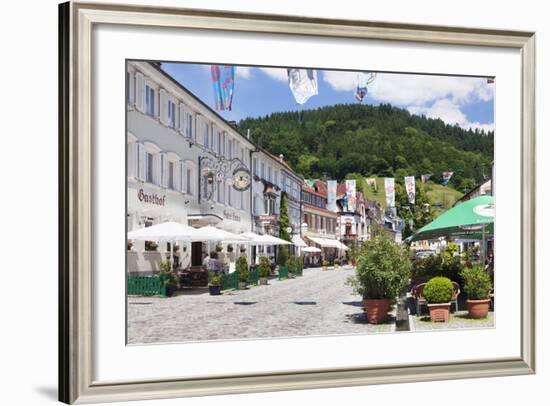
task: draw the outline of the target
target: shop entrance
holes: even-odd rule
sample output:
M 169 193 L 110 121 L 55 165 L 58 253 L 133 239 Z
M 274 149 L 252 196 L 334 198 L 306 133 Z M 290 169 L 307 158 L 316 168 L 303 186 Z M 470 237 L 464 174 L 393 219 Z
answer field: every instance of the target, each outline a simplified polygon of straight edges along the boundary
M 200 242 L 192 242 L 191 245 L 191 266 L 201 266 L 202 264 L 202 242 L 198 241 Z

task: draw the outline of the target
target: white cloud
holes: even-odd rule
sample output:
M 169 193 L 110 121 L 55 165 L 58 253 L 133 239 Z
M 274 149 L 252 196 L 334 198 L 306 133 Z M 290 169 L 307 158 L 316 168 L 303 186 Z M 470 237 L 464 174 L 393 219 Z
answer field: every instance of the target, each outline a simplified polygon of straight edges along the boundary
M 288 78 L 287 69 L 285 68 L 258 68 L 258 69 L 271 78 L 277 80 L 277 81 L 288 82 Z
M 329 84 L 334 90 L 339 91 L 354 91 L 357 86 L 357 72 L 330 71 L 323 71 L 323 80 Z
M 243 67 L 240 66 L 236 67 L 236 76 L 245 79 L 251 78 L 252 68 L 248 67 Z
M 493 86 L 486 83 L 486 79 L 482 78 L 451 77 L 445 76 L 401 74 L 379 74 L 369 88 L 369 93 L 372 98 L 379 101 L 401 106 L 407 106 L 412 104 L 421 105 L 443 98 L 449 98 L 455 102 L 488 101 L 493 99 Z M 323 80 L 329 84 L 335 91 L 355 91 L 357 83 L 357 72 L 324 71 Z
M 479 129 L 485 131 L 490 131 L 494 130 L 494 123 L 482 124 L 478 122 L 470 122 L 461 110 L 459 105 L 450 99 L 439 99 L 430 106 L 409 106 L 407 109 L 411 114 L 424 115 L 429 118 L 438 118 L 448 124 L 453 125 L 457 124 L 464 129 Z
M 490 101 L 493 97 L 493 86 L 487 84 L 486 79 L 482 78 L 451 77 L 447 76 L 421 75 L 388 74 L 379 74 L 369 89 L 370 96 L 380 101 L 400 105 L 406 105 L 417 104 L 421 105 L 444 98 L 448 98 L 457 103 L 463 103 L 477 101 Z

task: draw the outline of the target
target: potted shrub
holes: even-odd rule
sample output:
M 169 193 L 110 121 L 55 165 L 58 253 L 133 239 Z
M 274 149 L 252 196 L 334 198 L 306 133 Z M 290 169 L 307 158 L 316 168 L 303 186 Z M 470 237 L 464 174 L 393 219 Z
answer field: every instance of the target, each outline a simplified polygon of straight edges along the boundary
M 145 241 L 145 251 L 156 251 L 158 247 L 158 245 L 156 242 L 152 241 Z
M 237 259 L 236 264 L 236 271 L 238 275 L 238 279 L 239 281 L 238 285 L 239 289 L 245 289 L 246 287 L 249 275 L 249 269 L 246 257 L 242 256 Z
M 340 265 L 340 263 L 339 259 L 334 259 L 334 265 L 335 269 L 339 269 Z
M 216 244 L 215 251 L 218 252 L 222 252 L 223 248 L 222 245 L 218 244 L 217 246 Z
M 259 280 L 261 285 L 267 285 L 268 283 L 268 277 L 270 276 L 271 272 L 271 268 L 269 258 L 265 256 L 261 256 L 260 258 L 259 265 L 259 274 L 260 278 Z
M 229 253 L 233 252 L 234 249 L 232 245 L 230 244 L 228 244 L 227 247 L 227 252 Z
M 392 302 L 407 285 L 410 274 L 411 265 L 406 251 L 387 237 L 382 235 L 366 242 L 364 248 L 357 257 L 355 275 L 348 278 L 347 283 L 354 288 L 355 292 L 363 297 L 363 303 L 366 310 L 368 322 L 376 324 L 385 322 Z
M 208 284 L 209 290 L 210 295 L 220 295 L 221 293 L 221 276 L 214 272 L 210 272 L 209 275 L 209 280 Z
M 322 269 L 323 271 L 327 271 L 328 270 L 329 262 L 327 260 L 323 260 L 322 263 Z
M 492 286 L 490 275 L 484 271 L 481 267 L 477 266 L 478 267 L 466 268 L 460 273 L 463 280 L 463 288 L 467 296 L 467 305 L 469 317 L 474 318 L 486 318 L 489 311 L 490 300 L 489 293 Z
M 450 279 L 446 277 L 434 277 L 427 282 L 423 290 L 423 294 L 427 301 L 431 320 L 434 322 L 447 322 L 449 319 L 449 310 L 454 288 Z
M 158 276 L 161 282 L 165 286 L 166 290 L 166 296 L 171 297 L 176 289 L 178 284 L 178 278 L 177 273 L 172 270 L 171 262 L 168 260 L 162 260 L 159 265 L 160 269 Z
M 242 245 L 240 247 L 240 253 L 242 254 L 246 253 L 246 246 Z

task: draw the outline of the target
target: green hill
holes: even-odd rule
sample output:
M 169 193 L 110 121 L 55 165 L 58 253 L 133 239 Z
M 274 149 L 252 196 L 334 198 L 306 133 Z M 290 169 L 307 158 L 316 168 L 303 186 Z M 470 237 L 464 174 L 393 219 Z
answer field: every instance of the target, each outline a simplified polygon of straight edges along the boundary
M 448 125 L 440 120 L 412 115 L 407 111 L 384 104 L 377 106 L 354 104 L 343 104 L 298 112 L 288 112 L 274 113 L 266 117 L 244 119 L 239 124 L 240 131 L 244 133 L 250 129 L 253 140 L 274 154 L 284 154 L 285 158 L 299 174 L 307 178 L 320 178 L 324 176 L 341 181 L 353 173 L 364 176 L 395 177 L 397 181 L 405 176 L 431 173 L 434 184 L 441 183 L 441 173 L 446 170 L 455 172 L 448 186 L 463 193 L 481 182 L 490 172 L 490 165 L 493 159 L 493 133 L 485 133 Z M 434 200 L 443 199 L 443 193 L 435 187 L 432 193 Z
M 429 181 L 423 185 L 417 178 L 416 184 L 419 194 L 424 193 L 433 209 L 435 216 L 453 206 L 456 201 L 464 194 L 449 186 L 446 186 Z M 375 201 L 385 208 L 384 178 L 374 177 L 376 180 L 376 189 L 365 183 L 359 186 L 367 199 Z M 398 189 L 402 185 L 402 181 L 398 180 Z M 350 176 L 350 178 L 358 178 L 354 176 Z

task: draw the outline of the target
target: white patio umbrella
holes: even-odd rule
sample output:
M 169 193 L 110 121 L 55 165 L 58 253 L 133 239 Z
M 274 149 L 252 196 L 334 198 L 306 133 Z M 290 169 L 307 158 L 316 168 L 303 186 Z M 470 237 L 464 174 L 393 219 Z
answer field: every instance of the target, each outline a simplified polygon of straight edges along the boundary
M 245 244 L 251 240 L 241 235 L 229 232 L 228 231 L 211 226 L 204 226 L 196 230 L 199 234 L 204 236 L 206 241 L 221 241 L 229 243 L 241 243 Z
M 308 253 L 317 253 L 322 252 L 322 250 L 316 247 L 309 246 L 304 248 L 303 247 L 302 251 Z
M 189 240 L 194 241 L 200 238 L 195 228 L 179 223 L 171 221 L 162 223 L 151 226 L 138 229 L 128 232 L 127 239 L 132 240 L 136 240 L 162 242 L 167 242 L 177 240 Z
M 297 247 L 307 247 L 307 245 L 303 239 L 298 235 L 294 235 L 292 238 L 292 243 Z
M 132 240 L 163 242 L 170 242 L 171 252 L 171 264 L 174 265 L 173 258 L 173 247 L 175 241 L 201 241 L 203 237 L 195 228 L 179 223 L 170 221 L 138 229 L 128 232 L 127 239 Z

